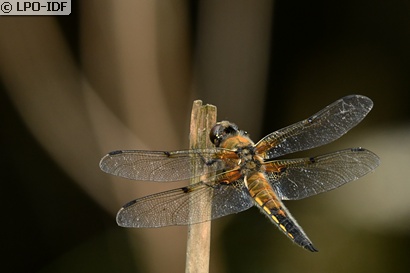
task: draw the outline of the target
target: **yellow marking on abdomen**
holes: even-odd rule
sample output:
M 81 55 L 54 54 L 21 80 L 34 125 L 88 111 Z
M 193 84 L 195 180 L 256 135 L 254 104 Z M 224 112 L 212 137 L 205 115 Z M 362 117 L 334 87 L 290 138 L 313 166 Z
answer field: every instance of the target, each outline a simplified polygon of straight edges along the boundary
M 254 199 L 258 204 L 259 205 L 262 207 L 263 205 L 263 203 L 261 199 L 257 197 L 254 198 Z
M 273 214 L 272 209 L 279 215 L 283 217 L 288 218 L 287 214 L 285 213 L 279 200 L 276 196 L 269 184 L 262 173 L 255 173 L 246 179 L 246 185 L 251 195 L 260 208 L 262 208 L 273 221 L 290 239 L 294 240 L 294 236 L 290 233 L 288 231 L 284 225 L 280 223 L 278 218 Z
M 287 232 L 286 228 L 281 224 L 279 224 L 279 226 L 283 231 Z
M 276 216 L 275 216 L 271 214 L 271 216 L 270 214 L 271 218 L 275 221 L 274 222 L 278 224 L 279 222 L 279 221 Z

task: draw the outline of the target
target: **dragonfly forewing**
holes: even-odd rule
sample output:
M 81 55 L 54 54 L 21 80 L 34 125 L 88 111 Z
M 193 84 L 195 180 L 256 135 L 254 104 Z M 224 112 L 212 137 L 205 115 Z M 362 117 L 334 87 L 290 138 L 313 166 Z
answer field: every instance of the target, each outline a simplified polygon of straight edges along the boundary
M 160 182 L 186 180 L 194 177 L 191 169 L 191 165 L 199 166 L 195 176 L 201 176 L 224 169 L 231 169 L 237 163 L 237 157 L 235 153 L 225 149 L 216 148 L 212 149 L 190 150 L 172 151 L 174 152 L 159 151 L 149 151 L 133 150 L 115 151 L 108 154 L 103 157 L 100 162 L 100 168 L 105 172 L 118 176 L 134 180 L 153 181 Z
M 313 148 L 329 143 L 337 139 L 359 123 L 369 113 L 373 106 L 373 102 L 367 97 L 359 95 L 350 95 L 342 98 L 331 104 L 312 116 L 304 120 L 274 132 L 266 136 L 256 144 L 256 150 L 264 159 L 272 159 L 283 155 Z

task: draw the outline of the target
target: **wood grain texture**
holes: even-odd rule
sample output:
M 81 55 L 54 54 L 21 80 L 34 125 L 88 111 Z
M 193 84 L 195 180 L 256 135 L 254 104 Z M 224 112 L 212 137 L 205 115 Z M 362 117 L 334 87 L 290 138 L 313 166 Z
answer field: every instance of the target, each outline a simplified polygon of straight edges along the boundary
M 186 260 L 186 273 L 204 273 L 209 272 L 211 221 L 207 221 L 202 223 L 188 226 L 188 234 Z M 215 146 L 209 141 L 209 131 L 216 122 L 216 107 L 212 105 L 202 105 L 202 101 L 196 100 L 193 104 L 191 116 L 190 133 L 190 149 L 196 149 L 211 148 Z M 191 211 L 201 210 L 205 209 L 198 202 L 199 205 L 191 206 Z M 200 166 L 192 165 L 192 172 L 195 173 Z M 190 180 L 190 185 L 199 182 L 199 178 Z M 209 215 L 212 211 L 208 211 Z

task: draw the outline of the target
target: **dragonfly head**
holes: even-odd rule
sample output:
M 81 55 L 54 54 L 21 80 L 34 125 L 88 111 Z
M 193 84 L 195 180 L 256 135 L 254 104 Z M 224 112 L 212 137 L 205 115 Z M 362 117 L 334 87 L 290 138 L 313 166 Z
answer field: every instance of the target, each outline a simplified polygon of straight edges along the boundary
M 228 137 L 237 135 L 241 132 L 235 124 L 228 121 L 222 121 L 217 123 L 216 123 L 210 131 L 210 139 L 213 144 L 217 147 L 219 147 L 219 146 L 223 140 L 224 140 Z

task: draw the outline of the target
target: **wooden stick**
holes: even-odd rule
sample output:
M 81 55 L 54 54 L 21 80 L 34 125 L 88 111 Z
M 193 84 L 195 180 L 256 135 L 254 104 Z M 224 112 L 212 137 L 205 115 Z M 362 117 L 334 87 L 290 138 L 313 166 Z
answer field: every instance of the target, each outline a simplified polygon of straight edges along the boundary
M 210 246 L 211 221 L 200 223 L 201 224 L 188 225 L 188 235 L 186 259 L 186 273 L 205 273 L 209 272 Z M 194 101 L 191 115 L 190 136 L 190 149 L 198 149 L 211 148 L 215 146 L 209 141 L 209 131 L 216 122 L 216 107 L 211 105 L 203 106 L 201 100 Z M 209 202 L 209 197 L 203 197 L 202 201 L 191 205 L 190 210 L 192 214 L 199 210 L 203 213 L 207 214 L 211 214 L 211 206 L 205 206 L 204 202 Z M 193 184 L 199 182 L 199 178 L 191 179 L 190 184 Z M 197 172 L 198 166 L 192 166 L 193 173 Z M 207 212 L 203 210 L 209 208 Z

